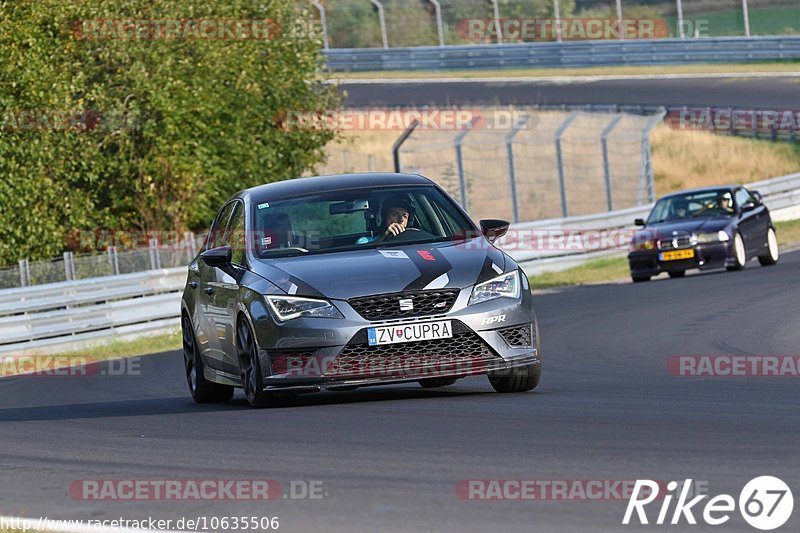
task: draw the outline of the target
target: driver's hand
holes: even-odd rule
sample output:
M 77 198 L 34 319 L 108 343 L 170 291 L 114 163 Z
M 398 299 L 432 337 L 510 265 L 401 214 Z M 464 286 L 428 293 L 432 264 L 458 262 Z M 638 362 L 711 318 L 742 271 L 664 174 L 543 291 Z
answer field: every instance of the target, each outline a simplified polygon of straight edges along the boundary
M 384 235 L 385 238 L 392 237 L 396 236 L 405 231 L 405 227 L 400 223 L 391 223 L 388 227 Z

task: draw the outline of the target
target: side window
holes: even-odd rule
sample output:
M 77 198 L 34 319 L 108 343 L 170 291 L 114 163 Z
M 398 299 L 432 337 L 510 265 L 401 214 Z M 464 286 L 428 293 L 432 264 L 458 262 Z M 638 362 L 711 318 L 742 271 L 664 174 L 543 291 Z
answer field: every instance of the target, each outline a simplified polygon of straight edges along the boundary
M 235 204 L 235 209 L 228 225 L 225 235 L 225 245 L 229 245 L 232 250 L 232 263 L 242 266 L 245 264 L 245 221 L 243 203 L 238 201 Z
M 206 249 L 211 249 L 224 245 L 224 238 L 225 230 L 233 208 L 235 204 L 232 202 L 225 205 L 218 214 L 213 224 L 208 237 Z
M 736 190 L 735 197 L 736 206 L 740 207 L 745 204 L 749 202 L 754 202 L 754 200 L 746 189 L 741 188 Z

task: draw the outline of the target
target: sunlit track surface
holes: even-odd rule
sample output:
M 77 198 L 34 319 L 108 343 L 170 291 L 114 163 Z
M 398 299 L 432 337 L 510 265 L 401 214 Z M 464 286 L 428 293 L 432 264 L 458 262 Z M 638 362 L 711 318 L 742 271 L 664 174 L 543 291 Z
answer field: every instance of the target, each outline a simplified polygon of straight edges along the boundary
M 796 76 L 765 78 L 725 78 L 641 79 L 557 82 L 559 81 L 480 81 L 437 83 L 433 81 L 412 83 L 390 82 L 377 84 L 341 83 L 340 87 L 347 92 L 346 105 L 354 107 L 377 106 L 419 106 L 562 104 L 681 105 L 706 105 L 718 107 L 730 106 L 744 108 L 797 109 L 800 96 L 800 79 Z
M 0 379 L 0 506 L 1 514 L 69 518 L 220 516 L 279 516 L 283 531 L 308 531 L 314 528 L 339 531 L 612 531 L 645 529 L 620 526 L 626 501 L 461 501 L 455 491 L 457 481 L 469 479 L 607 480 L 621 479 L 706 480 L 711 494 L 737 494 L 748 480 L 759 475 L 777 475 L 800 495 L 800 463 L 796 458 L 800 432 L 800 389 L 797 378 L 692 379 L 668 375 L 664 362 L 672 355 L 800 354 L 800 253 L 786 254 L 777 267 L 763 268 L 752 261 L 744 272 L 690 275 L 683 279 L 569 289 L 537 296 L 545 354 L 545 371 L 540 388 L 531 393 L 502 395 L 492 392 L 485 378 L 469 378 L 445 389 L 427 390 L 411 385 L 304 396 L 287 409 L 251 410 L 239 393 L 229 405 L 200 407 L 191 401 L 182 378 L 181 355 L 173 352 L 144 359 L 139 377 L 30 377 Z M 321 500 L 260 502 L 84 501 L 69 497 L 70 482 L 83 479 L 239 479 L 322 480 L 327 496 Z M 659 526 L 671 531 L 701 530 L 752 531 L 736 513 L 730 522 L 720 527 Z M 797 531 L 800 520 L 798 511 L 781 530 Z

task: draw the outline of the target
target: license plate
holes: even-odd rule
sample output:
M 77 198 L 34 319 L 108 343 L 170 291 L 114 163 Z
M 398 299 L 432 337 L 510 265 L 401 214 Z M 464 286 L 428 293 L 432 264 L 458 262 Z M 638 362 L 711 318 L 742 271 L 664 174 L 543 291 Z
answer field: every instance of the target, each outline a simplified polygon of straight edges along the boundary
M 685 250 L 678 250 L 674 251 L 662 252 L 659 257 L 661 261 L 669 261 L 674 260 L 689 259 L 695 257 L 694 249 L 687 249 Z
M 434 322 L 407 324 L 403 324 L 391 326 L 368 328 L 368 344 L 371 346 L 429 340 L 453 338 L 451 320 Z

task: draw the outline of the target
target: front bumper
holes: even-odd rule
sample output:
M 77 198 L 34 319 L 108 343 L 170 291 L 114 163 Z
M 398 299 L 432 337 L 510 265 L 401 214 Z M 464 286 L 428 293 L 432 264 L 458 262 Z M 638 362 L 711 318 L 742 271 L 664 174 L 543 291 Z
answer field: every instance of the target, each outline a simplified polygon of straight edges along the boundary
M 628 254 L 631 275 L 648 275 L 653 276 L 663 272 L 674 272 L 695 269 L 705 270 L 721 268 L 733 265 L 732 246 L 730 242 L 714 242 L 716 243 L 699 244 L 678 250 L 694 249 L 694 258 L 662 261 L 659 257 L 662 252 L 675 251 L 675 249 L 663 250 L 656 249 L 652 250 L 633 251 Z
M 540 343 L 530 290 L 523 290 L 519 300 L 499 299 L 467 307 L 471 287 L 460 291 L 451 309 L 443 314 L 392 320 L 369 321 L 360 316 L 346 301 L 332 300 L 345 319 L 300 318 L 280 324 L 270 316 L 254 321 L 265 389 L 298 392 L 406 382 L 429 378 L 466 376 L 508 371 L 540 362 Z M 367 331 L 369 327 L 429 322 L 450 319 L 453 329 L 453 338 L 375 346 L 368 346 Z

